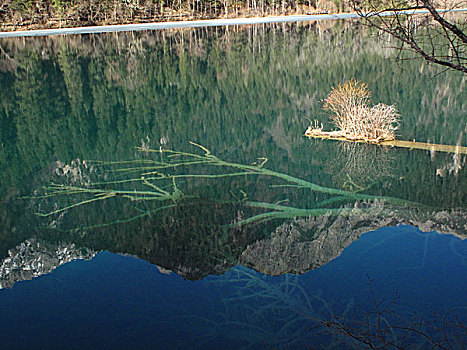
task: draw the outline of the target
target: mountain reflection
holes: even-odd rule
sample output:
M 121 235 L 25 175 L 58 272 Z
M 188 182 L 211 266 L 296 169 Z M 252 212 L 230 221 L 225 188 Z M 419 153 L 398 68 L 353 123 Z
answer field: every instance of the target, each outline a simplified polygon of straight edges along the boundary
M 114 225 L 99 229 L 63 234 L 62 239 L 74 243 L 47 242 L 39 238 L 29 239 L 9 251 L 7 257 L 0 262 L 0 284 L 2 288 L 11 287 L 15 282 L 32 278 L 50 272 L 64 263 L 77 259 L 90 259 L 100 250 L 109 250 L 117 253 L 133 255 L 146 260 L 164 270 L 170 270 L 187 279 L 196 280 L 215 274 L 222 274 L 237 265 L 242 265 L 270 275 L 280 275 L 288 273 L 301 274 L 324 265 L 336 258 L 353 242 L 359 239 L 362 234 L 384 227 L 402 224 L 414 226 L 425 232 L 432 231 L 454 235 L 459 238 L 466 239 L 467 213 L 459 211 L 447 211 L 433 212 L 417 209 L 395 209 L 380 203 L 358 203 L 343 210 L 341 215 L 324 215 L 316 217 L 300 218 L 285 222 L 274 228 L 274 224 L 252 224 L 229 230 L 225 230 L 225 220 L 240 220 L 243 213 L 238 206 L 199 202 L 180 206 L 163 215 L 147 218 L 135 224 Z M 362 213 L 361 208 L 372 209 L 370 214 Z
M 438 209 L 398 198 L 324 187 L 296 177 L 271 170 L 266 167 L 267 159 L 263 158 L 251 165 L 229 162 L 219 158 L 202 146 L 194 144 L 205 154 L 164 150 L 141 149 L 142 153 L 153 152 L 153 159 L 117 162 L 90 162 L 75 160 L 69 165 L 58 163 L 54 171 L 56 178 L 63 184 L 55 183 L 38 191 L 34 201 L 49 230 L 60 233 L 57 241 L 65 240 L 71 244 L 58 243 L 56 257 L 50 258 L 47 267 L 37 266 L 39 261 L 44 261 L 44 249 L 35 249 L 37 240 L 30 240 L 10 251 L 1 268 L 2 286 L 11 286 L 13 281 L 30 278 L 53 270 L 57 266 L 73 259 L 93 257 L 90 252 L 104 250 L 133 255 L 192 280 L 201 279 L 209 275 L 221 274 L 237 265 L 244 265 L 266 274 L 279 275 L 288 273 L 301 274 L 324 265 L 341 254 L 343 250 L 365 233 L 383 227 L 404 224 L 415 226 L 421 230 L 452 234 L 462 239 L 466 238 L 467 215 L 464 210 Z M 74 253 L 74 245 L 86 247 L 84 255 Z M 73 252 L 64 258 L 59 256 L 70 251 L 70 246 Z
M 8 252 L 8 256 L 1 261 L 0 266 L 0 289 L 12 287 L 17 282 L 31 279 L 51 272 L 57 267 L 74 260 L 79 259 L 92 259 L 96 253 L 88 249 L 76 247 L 74 244 L 62 243 L 51 243 L 38 240 L 35 238 L 30 238 Z
M 0 85 L 10 87 L 0 89 L 0 160 L 5 165 L 0 173 L 0 247 L 2 286 L 45 273 L 74 258 L 89 258 L 101 250 L 134 255 L 189 279 L 200 279 L 210 274 L 220 274 L 239 264 L 270 274 L 301 273 L 325 265 L 364 233 L 385 226 L 404 224 L 465 238 L 467 191 L 466 157 L 308 140 L 301 137 L 309 120 L 321 114 L 320 101 L 342 77 L 365 80 L 375 94 L 374 99 L 396 104 L 403 116 L 399 138 L 465 145 L 467 135 L 466 106 L 465 77 L 447 73 L 442 79 L 430 79 L 437 71 L 428 65 L 421 73 L 417 62 L 406 62 L 408 69 L 402 74 L 393 67 L 391 50 L 385 49 L 364 29 L 352 22 L 326 22 L 229 28 L 205 28 L 186 30 L 0 40 Z M 198 141 L 226 160 L 249 166 L 268 156 L 268 169 L 341 193 L 345 200 L 331 198 L 328 194 L 297 187 L 270 187 L 282 185 L 263 176 L 223 177 L 213 182 L 202 179 L 165 180 L 158 193 L 169 192 L 163 211 L 155 201 L 127 200 L 128 191 L 143 190 L 145 184 L 140 181 L 135 188 L 123 183 L 109 199 L 71 208 L 42 219 L 35 214 L 49 212 L 81 202 L 89 193 L 80 192 L 74 197 L 37 197 L 41 189 L 51 183 L 90 189 L 97 183 L 123 181 L 135 178 L 135 163 L 149 167 L 162 153 L 148 151 L 167 147 L 191 153 L 188 140 Z M 103 171 L 95 159 L 109 163 L 131 162 L 122 167 L 110 165 Z M 418 205 L 401 205 L 378 199 L 384 197 Z M 50 257 L 42 270 L 33 267 L 46 256 Z M 71 251 L 85 249 L 62 258 L 64 249 Z M 194 168 L 190 174 L 203 174 L 203 169 Z

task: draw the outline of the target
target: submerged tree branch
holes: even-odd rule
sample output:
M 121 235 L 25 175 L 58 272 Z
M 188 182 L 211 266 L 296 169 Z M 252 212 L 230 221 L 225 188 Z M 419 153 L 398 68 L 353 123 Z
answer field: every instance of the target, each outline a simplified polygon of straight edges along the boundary
M 393 197 L 373 195 L 321 186 L 306 180 L 265 168 L 267 158 L 260 158 L 259 162 L 252 165 L 231 162 L 223 160 L 212 154 L 207 148 L 192 142 L 194 146 L 202 150 L 205 154 L 200 154 L 161 149 L 156 151 L 149 150 L 149 153 L 155 152 L 159 154 L 166 155 L 165 160 L 154 162 L 156 170 L 149 173 L 155 176 L 146 176 L 151 167 L 146 161 L 142 167 L 140 175 L 136 177 L 117 181 L 97 182 L 83 187 L 59 184 L 53 184 L 43 189 L 43 195 L 37 195 L 38 199 L 54 199 L 61 195 L 73 201 L 49 212 L 36 214 L 43 217 L 48 217 L 68 211 L 77 207 L 112 198 L 120 198 L 135 201 L 145 201 L 160 202 L 163 207 L 172 208 L 164 203 L 183 204 L 186 199 L 193 198 L 196 194 L 189 196 L 179 188 L 176 181 L 180 180 L 197 179 L 213 180 L 231 177 L 262 176 L 282 181 L 275 186 L 296 187 L 327 195 L 332 198 L 317 203 L 311 208 L 299 208 L 291 206 L 282 205 L 283 201 L 272 203 L 248 200 L 244 197 L 238 204 L 254 209 L 262 209 L 266 211 L 235 222 L 231 227 L 277 219 L 326 215 L 342 215 L 344 208 L 326 208 L 332 204 L 347 201 L 383 201 L 394 205 L 407 206 L 419 206 L 419 204 Z M 375 209 L 355 209 L 348 214 L 354 215 Z M 161 171 L 176 168 L 185 168 L 175 173 Z M 205 172 L 195 171 L 192 168 L 195 164 L 199 169 L 201 165 Z M 112 167 L 119 166 L 118 162 L 109 163 Z M 128 162 L 123 161 L 121 165 L 126 166 Z M 117 188 L 125 185 L 130 187 Z M 105 162 L 99 164 L 104 167 Z

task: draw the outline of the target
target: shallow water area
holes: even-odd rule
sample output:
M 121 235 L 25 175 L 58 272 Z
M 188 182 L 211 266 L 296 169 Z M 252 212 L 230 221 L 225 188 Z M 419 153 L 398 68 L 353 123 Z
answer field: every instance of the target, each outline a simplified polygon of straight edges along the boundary
M 397 139 L 467 146 L 467 109 L 466 78 L 454 72 L 437 75 L 438 70 L 419 61 L 394 62 L 395 52 L 368 30 L 351 21 L 327 21 L 28 38 L 0 38 L 0 197 L 0 326 L 3 346 L 10 349 L 43 348 L 153 348 L 170 349 L 359 348 L 363 344 L 349 334 L 379 345 L 392 342 L 404 346 L 428 346 L 428 337 L 452 349 L 467 341 L 458 326 L 467 323 L 467 206 L 466 155 L 309 139 L 302 135 L 312 120 L 328 121 L 320 103 L 335 84 L 354 78 L 367 83 L 374 101 L 396 105 L 402 117 Z M 378 324 L 378 314 L 388 322 Z

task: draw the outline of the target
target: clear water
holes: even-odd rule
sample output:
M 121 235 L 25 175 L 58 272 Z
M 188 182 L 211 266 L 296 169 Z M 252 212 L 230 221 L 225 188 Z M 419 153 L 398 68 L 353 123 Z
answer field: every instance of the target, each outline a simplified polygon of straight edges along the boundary
M 380 42 L 373 33 L 350 22 L 309 23 L 271 25 L 1 40 L 0 77 L 0 217 L 0 323 L 2 347 L 9 348 L 141 348 L 259 349 L 268 348 L 363 348 L 345 332 L 367 337 L 376 345 L 383 339 L 408 347 L 429 345 L 426 339 L 403 327 L 419 331 L 453 349 L 466 340 L 455 326 L 467 322 L 467 213 L 466 156 L 306 139 L 302 136 L 310 120 L 319 119 L 330 129 L 321 101 L 335 84 L 353 78 L 367 82 L 376 103 L 396 104 L 402 116 L 398 139 L 467 146 L 467 107 L 466 78 L 456 73 L 443 73 L 419 61 L 394 62 L 393 43 Z M 204 163 L 155 169 L 160 162 L 182 162 L 205 153 L 189 140 L 204 146 L 223 162 L 215 165 Z M 88 189 L 112 192 L 110 197 L 75 206 L 96 197 Z M 50 184 L 73 186 L 73 191 L 54 193 Z M 159 149 L 182 151 L 192 154 L 173 158 Z M 154 201 L 149 191 L 177 196 Z M 156 188 L 140 180 L 158 176 L 162 173 L 173 178 L 149 179 Z M 448 342 L 440 328 L 446 318 Z M 376 325 L 379 307 L 385 322 Z

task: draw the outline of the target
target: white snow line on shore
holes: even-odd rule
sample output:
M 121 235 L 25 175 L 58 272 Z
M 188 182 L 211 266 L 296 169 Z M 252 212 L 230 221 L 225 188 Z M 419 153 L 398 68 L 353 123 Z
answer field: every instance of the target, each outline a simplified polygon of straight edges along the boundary
M 355 18 L 360 16 L 356 13 L 345 13 L 341 14 L 296 15 L 251 18 L 220 19 L 187 21 L 148 23 L 135 24 L 115 25 L 96 26 L 69 28 L 55 29 L 33 30 L 6 32 L 0 32 L 0 38 L 36 36 L 100 33 L 130 31 L 153 30 L 217 26 L 257 24 L 269 23 L 292 22 L 328 20 Z M 411 10 L 398 12 L 404 14 L 419 14 L 428 13 L 428 10 Z M 440 12 L 450 12 L 467 11 L 467 8 L 463 9 L 445 10 L 437 10 Z M 378 15 L 389 16 L 395 14 L 392 12 L 378 13 Z

